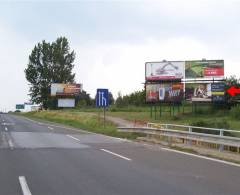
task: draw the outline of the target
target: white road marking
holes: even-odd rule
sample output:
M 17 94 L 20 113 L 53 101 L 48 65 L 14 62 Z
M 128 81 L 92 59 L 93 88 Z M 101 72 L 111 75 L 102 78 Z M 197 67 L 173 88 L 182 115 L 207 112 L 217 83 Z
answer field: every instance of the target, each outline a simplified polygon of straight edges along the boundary
M 55 129 L 49 126 L 47 127 L 51 130 L 52 130 Z
M 44 123 L 38 122 L 39 125 L 42 125 Z
M 103 151 L 111 154 L 126 160 L 131 161 L 131 159 L 118 154 L 105 149 L 100 149 Z
M 9 128 L 5 127 L 5 131 L 8 131 L 8 129 Z
M 69 137 L 75 140 L 80 141 L 79 139 L 74 137 L 70 135 L 66 135 Z
M 23 176 L 19 176 L 19 181 L 22 191 L 23 195 L 32 195 L 27 183 L 26 178 Z
M 161 150 L 163 150 L 177 153 L 182 154 L 183 154 L 199 158 L 213 161 L 229 165 L 240 167 L 240 164 L 235 163 L 226 161 L 225 160 L 221 160 L 213 158 L 200 155 L 189 153 L 176 150 L 167 148 L 161 148 Z
M 12 141 L 9 139 L 8 142 L 10 149 L 13 150 L 14 149 L 14 145 Z

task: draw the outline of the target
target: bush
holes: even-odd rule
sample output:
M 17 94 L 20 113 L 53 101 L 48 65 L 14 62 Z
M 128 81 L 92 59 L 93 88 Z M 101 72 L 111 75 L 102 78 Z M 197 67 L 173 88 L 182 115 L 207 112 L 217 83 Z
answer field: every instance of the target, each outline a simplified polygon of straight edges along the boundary
M 238 106 L 234 106 L 236 107 L 232 107 L 230 111 L 230 116 L 235 119 L 240 119 L 240 107 Z
M 226 120 L 216 121 L 218 120 L 212 121 L 208 121 L 200 120 L 198 121 L 193 122 L 189 125 L 194 126 L 203 127 L 214 128 L 225 129 L 229 129 L 230 125 L 229 124 Z M 191 131 L 195 132 L 211 134 L 215 134 L 219 135 L 219 131 L 215 131 L 203 129 L 194 129 Z

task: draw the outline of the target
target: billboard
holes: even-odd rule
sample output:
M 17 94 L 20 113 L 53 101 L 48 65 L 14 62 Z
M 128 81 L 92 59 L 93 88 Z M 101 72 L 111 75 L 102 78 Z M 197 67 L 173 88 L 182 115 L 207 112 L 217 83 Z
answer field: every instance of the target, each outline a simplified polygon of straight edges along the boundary
M 184 92 L 183 91 L 183 84 L 181 83 L 165 83 L 161 84 L 147 84 L 146 87 L 146 102 L 178 102 L 182 101 Z
M 184 78 L 184 69 L 185 63 L 182 61 L 168 61 L 164 62 L 146 62 L 145 67 L 145 79 L 148 81 L 160 80 L 169 79 L 180 79 Z
M 186 79 L 193 78 L 207 78 L 220 77 L 224 77 L 224 61 L 222 60 L 199 60 L 197 61 L 186 61 L 185 64 L 185 77 Z
M 82 88 L 82 85 L 80 84 L 66 84 L 58 83 L 55 83 L 51 84 L 51 96 L 73 96 L 79 94 Z
M 224 102 L 225 100 L 225 84 L 223 83 L 213 83 L 211 84 L 212 100 L 214 102 Z
M 61 108 L 71 108 L 75 107 L 75 99 L 67 99 L 63 98 L 65 99 L 58 99 L 58 107 Z
M 185 86 L 185 98 L 186 100 L 195 101 L 204 102 L 213 100 L 211 98 L 212 95 L 211 90 L 211 84 L 209 83 L 200 83 L 202 84 L 196 83 L 186 83 Z
M 25 104 L 16 104 L 16 110 L 25 109 Z

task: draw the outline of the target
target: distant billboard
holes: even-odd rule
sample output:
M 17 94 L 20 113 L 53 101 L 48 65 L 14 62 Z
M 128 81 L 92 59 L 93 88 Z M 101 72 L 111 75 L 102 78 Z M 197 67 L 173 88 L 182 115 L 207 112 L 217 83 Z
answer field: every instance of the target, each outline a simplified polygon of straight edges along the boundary
M 73 96 L 79 94 L 82 89 L 82 85 L 80 84 L 65 84 L 57 83 L 53 83 L 51 86 L 51 96 Z
M 211 84 L 212 100 L 214 102 L 224 102 L 225 100 L 225 83 L 213 83 Z
M 181 83 L 165 83 L 161 84 L 147 84 L 146 87 L 146 102 L 178 102 L 182 101 L 184 92 L 183 91 L 183 84 Z
M 168 61 L 164 62 L 146 62 L 145 67 L 145 76 L 147 81 L 165 80 L 168 79 L 180 79 L 184 78 L 184 69 L 185 63 L 182 61 Z
M 211 84 L 209 83 L 200 83 L 202 84 L 196 83 L 189 83 L 185 84 L 185 96 L 186 100 L 195 101 L 204 102 L 208 101 L 212 101 L 211 96 L 212 96 L 211 91 Z
M 75 107 L 75 99 L 69 99 L 63 98 L 65 99 L 58 99 L 58 107 L 61 108 L 71 108 Z
M 195 61 L 185 61 L 185 78 L 187 79 L 194 78 L 207 78 L 220 77 L 224 77 L 224 61 L 222 60 L 199 60 Z
M 25 104 L 16 104 L 16 110 L 26 109 L 25 108 Z

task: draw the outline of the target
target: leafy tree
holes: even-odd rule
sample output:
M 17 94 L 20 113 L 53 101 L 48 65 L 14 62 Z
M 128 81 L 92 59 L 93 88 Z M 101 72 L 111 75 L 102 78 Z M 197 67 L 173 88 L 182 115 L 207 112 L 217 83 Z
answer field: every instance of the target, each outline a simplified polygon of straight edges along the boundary
M 68 40 L 64 37 L 60 37 L 54 42 L 48 43 L 44 40 L 36 45 L 33 49 L 29 57 L 29 62 L 25 71 L 25 75 L 27 80 L 30 84 L 30 94 L 32 103 L 41 104 L 45 109 L 54 106 L 55 99 L 50 97 L 50 91 L 51 83 L 70 83 L 74 82 L 75 75 L 72 72 L 74 65 L 73 63 L 75 59 L 75 52 L 70 50 Z
M 82 90 L 78 96 L 76 98 L 76 102 L 79 102 L 77 103 L 78 107 L 81 107 L 93 105 L 93 101 L 90 96 L 86 91 Z

